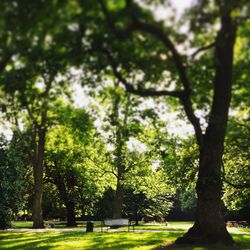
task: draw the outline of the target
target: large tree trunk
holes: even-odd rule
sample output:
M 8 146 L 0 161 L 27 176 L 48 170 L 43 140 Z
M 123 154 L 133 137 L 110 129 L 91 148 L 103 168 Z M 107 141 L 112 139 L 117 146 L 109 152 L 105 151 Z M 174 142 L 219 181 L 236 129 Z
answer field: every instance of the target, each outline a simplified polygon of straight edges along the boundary
M 203 143 L 200 147 L 200 156 L 198 180 L 196 188 L 198 198 L 196 219 L 193 227 L 182 237 L 177 239 L 176 243 L 207 244 L 216 243 L 229 244 L 233 244 L 233 239 L 227 230 L 224 216 L 222 210 L 223 205 L 221 200 L 222 192 L 221 169 L 224 146 L 224 140 L 226 131 L 231 94 L 233 63 L 233 49 L 235 41 L 235 27 L 231 19 L 230 14 L 224 13 L 221 20 L 221 29 L 218 35 L 216 43 L 216 74 L 214 82 L 214 93 L 213 102 L 208 125 L 204 138 Z
M 207 146 L 201 154 L 200 164 L 200 168 L 198 180 L 196 187 L 197 194 L 198 198 L 196 216 L 195 223 L 193 227 L 181 238 L 177 239 L 176 243 L 195 244 L 208 244 L 215 243 L 230 244 L 234 244 L 231 236 L 226 229 L 226 225 L 223 213 L 223 204 L 221 200 L 222 182 L 220 176 L 221 156 L 222 148 L 221 144 L 216 147 Z
M 122 211 L 124 195 L 124 190 L 123 186 L 118 178 L 117 182 L 116 191 L 114 201 L 114 207 L 113 214 L 113 218 L 116 219 L 122 218 Z
M 34 186 L 33 203 L 33 215 L 32 213 L 33 221 L 33 228 L 44 228 L 43 218 L 42 211 L 42 200 L 43 180 L 43 163 L 45 144 L 45 131 L 43 128 L 39 133 L 39 139 L 37 149 L 37 153 L 36 158 L 33 163 Z

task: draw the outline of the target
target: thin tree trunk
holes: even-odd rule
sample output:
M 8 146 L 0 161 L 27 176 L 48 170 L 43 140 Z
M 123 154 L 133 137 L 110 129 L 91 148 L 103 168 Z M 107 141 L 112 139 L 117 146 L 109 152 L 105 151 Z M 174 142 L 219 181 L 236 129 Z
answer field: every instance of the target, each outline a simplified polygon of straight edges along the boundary
M 123 187 L 124 174 L 126 170 L 125 160 L 126 144 L 126 140 L 128 139 L 128 135 L 125 135 L 124 131 L 126 130 L 129 106 L 130 104 L 128 100 L 125 110 L 125 115 L 122 121 L 123 122 L 119 121 L 119 107 L 121 99 L 120 95 L 118 93 L 115 97 L 113 104 L 113 115 L 112 122 L 116 127 L 116 137 L 115 135 L 116 142 L 115 144 L 116 148 L 115 153 L 116 159 L 114 163 L 115 167 L 117 170 L 117 174 L 116 179 L 117 177 L 116 190 L 114 199 L 113 214 L 113 218 L 115 219 L 122 218 L 122 214 L 124 198 L 124 185 Z M 115 87 L 119 85 L 118 81 L 115 85 Z
M 44 228 L 43 218 L 42 211 L 42 205 L 41 207 L 42 199 L 42 185 L 40 181 L 36 181 L 34 189 L 33 207 L 33 215 L 32 213 L 33 221 L 33 228 Z
M 33 162 L 34 186 L 33 209 L 33 215 L 32 213 L 33 221 L 33 228 L 44 228 L 43 218 L 42 211 L 42 204 L 43 182 L 43 172 L 44 164 L 45 144 L 47 128 L 46 125 L 47 121 L 48 103 L 48 99 L 49 92 L 51 88 L 53 78 L 52 76 L 46 86 L 45 92 L 43 94 L 43 102 L 41 108 L 41 119 L 40 124 L 33 116 L 32 110 L 29 109 L 29 106 L 26 106 L 31 119 L 33 120 L 35 132 L 34 130 L 34 145 L 33 151 L 34 149 Z M 38 141 L 36 144 L 36 135 L 38 135 Z
M 113 218 L 116 219 L 122 218 L 122 211 L 124 195 L 124 190 L 123 186 L 120 181 L 119 179 L 117 180 L 116 193 L 115 191 L 114 205 Z
M 139 226 L 139 221 L 140 219 L 138 213 L 136 212 L 134 216 L 135 220 L 135 225 L 138 226 Z
M 36 158 L 33 163 L 34 184 L 33 209 L 33 215 L 32 213 L 33 221 L 33 228 L 44 228 L 43 218 L 42 211 L 42 200 L 43 180 L 43 162 L 45 146 L 45 131 L 43 128 L 41 131 L 40 129 L 38 134 L 39 138 L 37 149 L 37 153 Z

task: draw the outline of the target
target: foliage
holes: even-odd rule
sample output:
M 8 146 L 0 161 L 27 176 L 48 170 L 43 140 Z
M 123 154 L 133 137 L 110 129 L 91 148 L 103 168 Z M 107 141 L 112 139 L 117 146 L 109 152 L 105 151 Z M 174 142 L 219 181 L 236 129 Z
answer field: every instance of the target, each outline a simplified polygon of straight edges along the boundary
M 17 138 L 13 138 L 11 142 L 6 141 L 2 136 L 0 139 L 0 157 L 1 161 L 0 168 L 0 194 L 1 198 L 0 203 L 0 228 L 3 229 L 10 227 L 10 222 L 14 215 L 22 208 L 23 204 L 22 196 L 23 192 L 23 180 L 25 171 L 24 167 L 23 160 L 22 148 L 20 144 L 16 143 Z
M 12 121 L 22 134 L 25 149 L 34 155 L 41 137 L 37 131 L 42 131 L 45 139 L 47 130 L 46 160 L 46 179 L 54 179 L 55 174 L 61 177 L 72 200 L 79 201 L 78 208 L 94 213 L 97 203 L 107 186 L 114 187 L 114 181 L 109 174 L 117 175 L 120 165 L 124 166 L 122 184 L 128 188 L 129 196 L 149 203 L 145 206 L 151 208 L 143 214 L 158 212 L 152 205 L 159 204 L 158 208 L 166 213 L 170 207 L 169 194 L 177 192 L 182 211 L 190 209 L 196 199 L 194 195 L 194 183 L 197 179 L 197 172 L 202 170 L 212 176 L 218 185 L 218 197 L 220 193 L 220 179 L 221 159 L 231 93 L 231 64 L 234 56 L 232 111 L 238 113 L 237 119 L 244 123 L 243 127 L 234 121 L 230 124 L 226 141 L 224 160 L 224 200 L 230 210 L 248 209 L 249 199 L 249 141 L 249 128 L 245 125 L 249 120 L 249 91 L 249 10 L 249 3 L 245 1 L 198 1 L 177 21 L 172 13 L 164 20 L 158 21 L 150 7 L 161 6 L 166 1 L 103 1 L 99 0 L 87 1 L 74 0 L 70 1 L 12 1 L 2 0 L 0 4 L 0 69 L 1 107 L 7 119 Z M 83 110 L 76 110 L 70 106 L 62 107 L 60 101 L 64 99 L 70 100 L 69 83 L 73 81 L 74 69 L 80 70 L 80 83 L 88 86 L 93 97 L 102 98 L 105 119 L 96 120 L 102 123 L 101 136 L 93 127 L 93 122 L 88 113 Z M 181 119 L 186 115 L 194 127 L 197 143 L 191 137 L 186 140 L 179 138 L 172 138 L 163 126 L 167 125 L 156 112 L 141 106 L 144 100 L 124 92 L 124 88 L 132 93 L 144 96 L 164 96 L 156 101 L 149 99 L 156 106 L 171 106 L 171 111 L 177 111 Z M 25 164 L 27 169 L 34 158 L 19 160 L 19 149 L 16 151 L 5 142 L 2 148 L 3 160 L 3 176 L 16 176 L 16 172 L 4 166 L 21 166 Z M 47 195 L 53 197 L 57 196 L 54 185 L 46 183 Z M 212 185 L 206 184 L 206 179 L 198 183 L 206 185 L 199 194 L 206 193 Z M 235 50 L 233 53 L 234 27 L 238 26 Z M 128 148 L 131 140 L 138 141 L 135 148 Z M 217 154 L 214 159 L 219 161 L 213 165 L 211 157 Z M 5 195 L 9 195 L 8 184 L 2 184 L 7 190 Z M 208 159 L 207 166 L 200 165 Z M 213 192 L 210 198 L 216 197 Z M 29 176 L 29 182 L 34 179 Z M 171 98 L 166 101 L 166 96 Z
M 80 109 L 75 109 L 72 107 L 67 106 L 65 107 L 61 107 L 57 110 L 57 114 L 60 114 L 58 124 L 55 125 L 48 131 L 46 148 L 46 175 L 47 181 L 56 185 L 62 202 L 66 205 L 70 201 L 75 203 L 75 208 L 83 214 L 91 214 L 98 199 L 102 194 L 109 178 L 106 176 L 102 179 L 102 167 L 94 159 L 99 157 L 97 150 L 100 150 L 103 145 L 97 136 L 94 141 L 93 138 L 95 131 L 89 114 Z
M 250 129 L 248 125 L 248 120 L 247 116 L 246 119 L 240 120 L 240 118 L 231 120 L 229 128 L 229 132 L 226 143 L 226 152 L 224 158 L 224 178 L 225 182 L 224 193 L 224 201 L 227 207 L 231 211 L 241 211 L 241 215 L 244 219 L 249 220 L 248 212 L 249 208 L 250 190 L 250 182 L 249 175 L 250 177 L 249 161 L 250 157 L 249 152 L 249 143 Z

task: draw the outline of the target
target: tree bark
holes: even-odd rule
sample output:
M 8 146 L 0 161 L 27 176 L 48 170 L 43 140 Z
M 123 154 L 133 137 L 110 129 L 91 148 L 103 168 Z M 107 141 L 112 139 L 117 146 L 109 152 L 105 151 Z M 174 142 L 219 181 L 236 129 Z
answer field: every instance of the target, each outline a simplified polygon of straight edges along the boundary
M 67 227 L 75 227 L 77 226 L 75 212 L 75 205 L 74 201 L 67 201 L 69 202 L 65 203 L 67 211 Z
M 43 162 L 45 146 L 45 133 L 46 133 L 44 129 L 40 129 L 42 130 L 39 130 L 38 135 L 39 139 L 37 147 L 37 155 L 35 155 L 35 158 L 33 162 L 33 168 L 34 182 L 33 211 L 32 215 L 33 219 L 33 228 L 44 228 L 43 218 L 42 211 L 42 200 L 43 180 Z
M 185 244 L 204 244 L 219 243 L 228 245 L 233 244 L 233 240 L 231 236 L 226 229 L 226 225 L 224 216 L 222 211 L 223 209 L 223 204 L 221 200 L 222 186 L 222 182 L 220 176 L 220 167 L 221 163 L 220 161 L 222 149 L 221 146 L 224 144 L 221 144 L 215 148 L 210 147 L 212 146 L 207 146 L 201 154 L 200 165 L 200 169 L 197 183 L 196 188 L 198 199 L 196 213 L 196 217 L 194 226 L 181 238 L 177 239 L 176 243 Z
M 41 207 L 42 199 L 42 185 L 40 181 L 41 180 L 37 181 L 36 182 L 34 188 L 33 208 L 33 215 L 32 213 L 33 221 L 33 228 L 44 228 L 43 218 L 42 211 L 42 205 Z
M 176 243 L 193 244 L 208 244 L 219 243 L 229 245 L 235 243 L 227 230 L 224 216 L 222 210 L 223 205 L 221 200 L 222 192 L 222 184 L 221 175 L 222 159 L 224 148 L 224 138 L 225 138 L 231 95 L 233 64 L 233 51 L 236 34 L 236 30 L 229 14 L 224 14 L 221 19 L 221 29 L 217 37 L 215 54 L 217 63 L 216 68 L 216 74 L 214 82 L 214 93 L 212 107 L 206 132 L 204 136 L 203 145 L 200 145 L 200 157 L 198 179 L 196 188 L 198 199 L 195 224 L 183 237 L 177 239 Z
M 115 191 L 114 205 L 113 218 L 116 219 L 122 218 L 122 211 L 124 195 L 124 190 L 123 186 L 120 181 L 119 179 L 117 180 L 116 193 Z
M 55 172 L 53 176 L 52 174 L 53 181 L 54 179 L 54 184 L 56 185 L 59 192 L 60 199 L 62 200 L 66 207 L 67 213 L 67 227 L 75 227 L 77 226 L 75 212 L 75 204 L 74 200 L 70 199 L 70 196 L 67 190 L 69 189 L 66 186 L 67 181 L 65 179 L 60 168 L 58 167 L 56 161 L 55 163 Z
M 26 107 L 30 117 L 33 121 L 34 126 L 33 147 L 33 155 L 32 160 L 34 180 L 34 188 L 33 207 L 33 211 L 32 215 L 33 219 L 33 228 L 44 228 L 43 218 L 42 211 L 42 203 L 43 181 L 44 161 L 45 147 L 47 127 L 46 125 L 47 121 L 48 103 L 48 98 L 49 92 L 51 88 L 53 77 L 47 82 L 46 88 L 42 96 L 43 100 L 42 104 L 40 108 L 41 111 L 40 116 L 41 121 L 36 120 L 33 115 L 33 111 L 28 106 Z M 38 142 L 36 142 L 37 138 L 38 136 Z
M 113 125 L 114 125 L 116 130 L 115 133 L 115 154 L 116 158 L 114 164 L 117 171 L 116 178 L 117 178 L 116 189 L 114 200 L 113 213 L 113 218 L 116 219 L 122 218 L 122 210 L 124 198 L 124 188 L 123 184 L 124 176 L 126 170 L 125 159 L 126 145 L 126 141 L 128 138 L 128 134 L 127 136 L 125 132 L 126 130 L 128 113 L 129 103 L 128 101 L 125 108 L 125 115 L 122 121 L 119 120 L 119 108 L 121 104 L 121 98 L 118 92 L 114 97 L 113 104 L 113 116 L 111 121 Z M 119 82 L 117 82 L 116 84 L 115 82 L 115 87 L 119 87 Z

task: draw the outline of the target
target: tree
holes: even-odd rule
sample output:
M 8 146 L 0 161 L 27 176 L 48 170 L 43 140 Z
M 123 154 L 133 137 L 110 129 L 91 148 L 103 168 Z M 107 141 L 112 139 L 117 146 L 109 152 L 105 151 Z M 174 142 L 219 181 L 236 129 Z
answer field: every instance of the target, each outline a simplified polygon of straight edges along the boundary
M 60 1 L 51 2 L 49 1 L 39 1 L 26 3 L 22 0 L 13 2 L 3 1 L 1 3 L 2 14 L 1 17 L 1 34 L 3 34 L 3 48 L 1 52 L 1 86 L 3 86 L 3 90 L 9 97 L 10 102 L 4 108 L 14 107 L 19 109 L 14 110 L 18 117 L 18 112 L 25 110 L 28 114 L 30 122 L 30 128 L 32 131 L 32 136 L 29 154 L 31 163 L 33 167 L 34 183 L 33 206 L 33 228 L 44 228 L 42 212 L 43 162 L 47 128 L 48 124 L 48 111 L 50 103 L 59 92 L 55 93 L 55 88 L 59 89 L 63 85 L 63 81 L 56 79 L 59 74 L 63 75 L 65 71 L 65 61 L 67 53 L 64 48 L 67 44 L 62 45 L 61 41 L 65 34 L 75 39 L 75 35 L 65 25 L 64 21 L 68 19 L 68 14 L 62 15 L 57 11 L 65 8 L 69 10 L 73 6 L 65 4 Z M 61 25 L 58 30 L 57 22 L 61 21 Z M 5 52 L 5 47 L 8 48 Z
M 114 127 L 114 141 L 113 141 L 115 149 L 114 150 L 114 162 L 113 160 L 114 168 L 114 172 L 116 179 L 116 186 L 114 199 L 113 212 L 113 218 L 115 219 L 122 218 L 123 203 L 124 197 L 124 174 L 128 171 L 126 161 L 127 146 L 126 144 L 129 137 L 128 128 L 128 119 L 129 113 L 128 115 L 130 105 L 129 100 L 129 96 L 127 96 L 123 100 L 122 91 L 120 94 L 118 84 L 116 84 L 117 91 L 113 91 L 113 98 L 111 120 L 110 118 L 111 123 Z M 122 109 L 123 112 L 123 117 L 120 115 Z M 125 108 L 121 106 L 124 104 Z
M 59 104 L 57 108 L 54 110 L 56 123 L 48 130 L 48 143 L 46 144 L 45 163 L 46 181 L 52 183 L 56 186 L 61 200 L 66 207 L 67 215 L 67 226 L 72 227 L 76 226 L 76 212 L 80 210 L 84 216 L 85 213 L 91 213 L 91 206 L 93 207 L 103 192 L 107 183 L 107 177 L 104 178 L 100 177 L 101 173 L 101 166 L 97 167 L 93 162 L 94 154 L 96 158 L 100 158 L 103 156 L 97 154 L 98 146 L 97 146 L 99 138 L 95 132 L 90 114 L 81 109 L 76 109 L 69 105 L 67 106 Z
M 67 226 L 72 227 L 76 226 L 76 212 L 77 190 L 79 177 L 81 172 L 75 166 L 81 163 L 82 157 L 80 152 L 81 148 L 77 147 L 73 142 L 72 138 L 69 131 L 64 127 L 61 126 L 51 130 L 48 135 L 49 141 L 47 148 L 45 168 L 47 180 L 52 183 L 57 187 L 60 198 L 65 205 L 67 213 Z
M 244 1 L 227 1 L 223 0 L 217 1 L 210 5 L 210 1 L 198 1 L 196 11 L 193 9 L 190 15 L 191 31 L 194 35 L 194 40 L 189 42 L 190 47 L 196 47 L 206 39 L 212 43 L 201 47 L 190 57 L 181 55 L 177 48 L 180 42 L 190 38 L 178 36 L 177 32 L 163 23 L 157 22 L 151 13 L 143 7 L 133 1 L 118 1 L 116 4 L 110 1 L 98 0 L 98 7 L 94 6 L 97 14 L 91 17 L 93 22 L 100 22 L 103 26 L 93 27 L 93 31 L 87 38 L 90 42 L 95 55 L 102 58 L 102 65 L 103 71 L 110 75 L 110 68 L 114 76 L 122 83 L 128 92 L 145 97 L 169 96 L 178 100 L 194 130 L 199 152 L 199 166 L 196 190 L 198 196 L 196 218 L 193 227 L 182 237 L 177 239 L 176 243 L 187 243 L 191 244 L 220 242 L 224 244 L 233 244 L 233 240 L 227 230 L 222 210 L 222 182 L 221 177 L 222 157 L 224 149 L 224 140 L 227 126 L 228 114 L 232 92 L 234 47 L 236 38 L 236 31 L 238 22 L 242 13 L 243 7 L 248 7 Z M 203 125 L 194 109 L 200 109 L 201 105 L 206 115 L 206 121 Z M 200 41 L 196 35 L 206 30 L 209 25 L 211 31 L 208 38 L 205 34 Z M 166 87 L 175 87 L 175 90 L 165 89 L 161 90 L 159 86 Z M 143 79 L 139 81 L 134 76 L 140 73 Z M 212 63 L 213 70 L 208 69 L 208 62 Z M 214 29 L 214 23 L 220 24 L 218 29 Z M 205 51 L 205 56 L 198 57 L 196 56 Z M 209 74 L 203 75 L 203 66 Z M 200 79 L 195 78 L 198 69 Z M 209 53 L 213 47 L 214 54 Z M 205 83 L 202 87 L 199 83 Z M 202 19 L 203 14 L 206 18 Z M 137 84 L 133 83 L 137 80 Z
M 128 143 L 131 138 L 137 136 L 140 131 L 140 126 L 139 121 L 136 116 L 139 101 L 134 98 L 130 98 L 130 94 L 125 92 L 119 85 L 119 82 L 106 83 L 98 95 L 102 98 L 101 103 L 103 108 L 102 112 L 105 112 L 108 116 L 104 119 L 102 129 L 103 134 L 108 133 L 103 137 L 107 137 L 106 142 L 111 148 L 110 152 L 107 155 L 106 160 L 110 166 L 110 170 L 106 170 L 107 173 L 111 173 L 115 177 L 116 185 L 113 206 L 113 218 L 122 218 L 123 210 L 124 190 L 125 188 L 126 176 L 131 170 L 136 165 L 129 160 L 130 156 L 128 147 Z
M 250 130 L 249 125 L 249 121 L 250 113 L 249 108 L 250 102 L 249 95 L 248 80 L 250 75 L 248 69 L 250 64 L 249 55 L 249 49 L 250 44 L 249 39 L 249 20 L 245 20 L 247 21 L 242 25 L 238 31 L 238 39 L 236 45 L 236 54 L 234 79 L 235 79 L 234 91 L 239 94 L 233 95 L 232 103 L 233 111 L 230 116 L 229 121 L 228 131 L 225 143 L 225 153 L 223 157 L 223 178 L 224 182 L 223 199 L 228 210 L 229 210 L 228 217 L 231 218 L 243 220 L 249 220 L 249 191 L 250 187 L 249 172 L 249 143 L 248 139 Z
M 57 73 L 56 71 L 48 69 L 51 67 L 48 64 L 52 63 L 52 58 L 47 58 L 48 55 L 45 55 L 45 58 L 39 57 L 40 62 L 39 62 L 33 67 L 27 62 L 27 69 L 24 69 L 6 73 L 5 78 L 5 84 L 9 81 L 16 82 L 12 79 L 19 76 L 17 75 L 28 73 L 24 79 L 24 86 L 18 87 L 10 92 L 6 91 L 9 95 L 10 103 L 8 106 L 8 111 L 12 110 L 15 125 L 21 135 L 20 124 L 19 124 L 21 120 L 27 131 L 26 136 L 20 138 L 24 138 L 24 144 L 29 145 L 28 152 L 30 163 L 33 169 L 34 184 L 33 199 L 33 210 L 32 208 L 33 224 L 34 229 L 43 227 L 42 204 L 43 177 L 44 161 L 44 156 L 46 140 L 46 135 L 48 127 L 51 122 L 51 117 L 49 117 L 49 110 L 52 106 L 57 94 L 60 93 L 61 86 L 56 85 L 55 77 Z M 44 65 L 40 67 L 38 63 L 44 63 Z M 33 74 L 33 69 L 35 73 Z
M 0 157 L 1 161 L 0 168 L 0 183 L 1 181 L 0 190 L 1 199 L 0 202 L 0 228 L 5 229 L 11 226 L 11 221 L 14 217 L 13 215 L 18 212 L 19 209 L 23 207 L 23 198 L 22 200 L 23 190 L 24 166 L 24 157 L 20 143 L 18 143 L 18 137 L 14 136 L 10 142 L 6 141 L 6 139 L 2 137 L 0 139 Z
M 151 160 L 146 163 L 145 160 L 143 163 L 138 165 L 130 174 L 130 178 L 126 177 L 127 181 L 125 187 L 125 191 L 124 212 L 129 215 L 135 220 L 137 225 L 139 220 L 143 218 L 146 220 L 151 220 L 164 221 L 170 210 L 172 206 L 172 200 L 175 194 L 175 189 L 170 183 L 167 177 L 161 169 L 153 169 Z M 141 157 L 137 160 L 141 160 L 144 158 Z
M 187 220 L 193 220 L 195 216 L 195 207 L 197 200 L 197 196 L 195 192 L 195 184 L 197 180 L 197 173 L 199 162 L 198 163 L 199 158 L 197 150 L 197 146 L 193 137 L 193 136 L 186 139 L 178 138 L 173 139 L 167 143 L 167 154 L 165 153 L 162 158 L 162 167 L 166 174 L 169 178 L 172 185 L 176 186 L 176 195 L 173 207 L 173 209 L 170 213 L 170 218 L 174 220 L 178 219 Z
M 108 1 L 101 0 L 89 1 L 77 1 L 30 1 L 28 6 L 23 0 L 12 3 L 8 1 L 1 1 L 4 15 L 1 19 L 2 48 L 6 48 L 10 45 L 11 50 L 1 50 L 1 84 L 5 87 L 5 91 L 17 94 L 24 93 L 23 97 L 30 97 L 27 91 L 20 91 L 27 86 L 33 86 L 37 79 L 42 77 L 47 87 L 57 74 L 63 72 L 65 59 L 69 65 L 84 66 L 84 77 L 96 83 L 102 82 L 105 76 L 110 76 L 122 83 L 128 92 L 145 97 L 156 97 L 163 96 L 164 104 L 166 99 L 177 109 L 182 110 L 193 127 L 198 147 L 199 157 L 198 177 L 196 186 L 197 196 L 197 214 L 194 226 L 182 237 L 178 239 L 175 243 L 211 243 L 220 242 L 226 244 L 233 244 L 232 238 L 227 231 L 222 210 L 221 198 L 222 194 L 222 161 L 229 109 L 232 94 L 235 86 L 239 86 L 249 75 L 235 74 L 241 81 L 233 81 L 233 70 L 234 54 L 234 47 L 237 36 L 237 28 L 248 25 L 249 2 L 244 0 L 235 1 L 231 0 L 217 0 L 213 1 L 203 0 L 197 1 L 195 5 L 179 23 L 171 22 L 171 18 L 165 22 L 158 22 L 150 10 L 145 6 L 149 1 L 136 2 L 132 0 Z M 47 101 L 43 101 L 39 111 L 42 115 L 38 120 L 31 119 L 39 124 L 34 127 L 40 132 L 40 155 L 36 158 L 41 167 L 44 145 L 45 123 L 42 122 L 46 116 Z M 182 20 L 188 23 L 190 36 L 176 31 L 183 24 Z M 42 226 L 40 209 L 38 204 L 36 223 L 35 227 Z M 38 184 L 41 179 L 42 171 L 38 171 Z M 20 20 L 25 20 L 24 26 L 20 25 Z M 88 70 L 93 73 L 89 78 Z M 45 90 L 40 97 L 46 96 Z M 22 103 L 28 105 L 23 98 Z M 151 1 L 155 4 L 161 1 Z
M 245 119 L 241 119 L 236 115 L 235 119 L 231 118 L 229 125 L 229 132 L 226 140 L 225 153 L 223 157 L 223 176 L 224 184 L 223 195 L 223 199 L 228 210 L 232 213 L 236 213 L 241 220 L 249 220 L 249 215 L 248 213 L 249 209 L 250 190 L 249 167 L 249 161 L 250 157 L 249 152 L 249 144 L 248 139 L 250 134 L 250 128 L 248 125 L 249 119 L 249 115 L 245 116 Z M 246 114 L 248 112 L 246 109 Z

